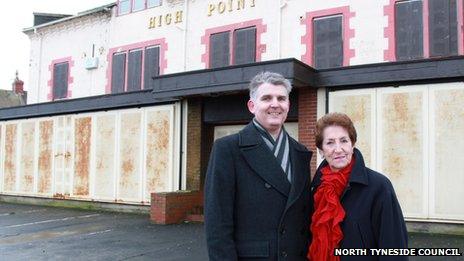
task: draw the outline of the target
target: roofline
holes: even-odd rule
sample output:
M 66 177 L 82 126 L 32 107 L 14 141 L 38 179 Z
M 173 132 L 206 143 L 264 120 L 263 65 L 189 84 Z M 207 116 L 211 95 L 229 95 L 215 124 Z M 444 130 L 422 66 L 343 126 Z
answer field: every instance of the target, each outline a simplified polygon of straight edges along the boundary
M 116 6 L 116 2 L 112 2 L 114 3 L 107 4 L 102 6 L 77 13 L 77 15 L 73 15 L 66 17 L 42 24 L 23 29 L 22 32 L 26 34 L 32 31 L 34 31 L 41 28 L 46 27 L 60 23 L 71 20 L 79 18 L 85 16 L 100 12 L 109 12 L 113 6 Z M 43 13 L 36 13 L 39 14 L 45 14 Z M 49 15 L 54 15 L 52 14 L 46 14 Z M 61 14 L 56 14 L 59 15 Z

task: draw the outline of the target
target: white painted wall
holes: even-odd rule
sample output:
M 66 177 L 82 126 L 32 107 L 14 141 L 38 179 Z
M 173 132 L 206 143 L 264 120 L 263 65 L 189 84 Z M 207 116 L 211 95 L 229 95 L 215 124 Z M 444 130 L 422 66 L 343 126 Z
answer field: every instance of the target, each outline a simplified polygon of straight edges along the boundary
M 387 47 L 387 41 L 384 37 L 384 28 L 387 24 L 387 18 L 383 14 L 383 6 L 388 4 L 388 0 L 366 2 L 359 0 L 326 1 L 318 0 L 309 2 L 302 0 L 280 0 L 271 2 L 263 0 L 244 0 L 244 9 L 237 10 L 238 0 L 232 0 L 232 7 L 229 12 L 228 1 L 222 1 L 226 7 L 223 13 L 218 12 L 220 1 L 174 1 L 174 4 L 166 3 L 161 6 L 119 16 L 114 7 L 111 15 L 93 14 L 36 30 L 36 32 L 30 32 L 31 48 L 29 102 L 34 103 L 47 101 L 48 88 L 47 82 L 52 75 L 48 68 L 52 60 L 72 55 L 75 64 L 71 71 L 74 81 L 70 87 L 73 98 L 104 94 L 107 82 L 106 75 L 108 49 L 155 39 L 164 38 L 168 46 L 165 55 L 168 64 L 163 74 L 202 69 L 206 67 L 201 58 L 207 48 L 200 42 L 207 29 L 261 18 L 267 30 L 261 36 L 261 44 L 266 46 L 261 57 L 261 61 L 293 57 L 299 60 L 306 51 L 306 45 L 301 43 L 301 39 L 306 33 L 306 25 L 301 23 L 301 18 L 305 17 L 306 13 L 331 8 L 350 6 L 350 11 L 356 14 L 350 21 L 350 28 L 355 29 L 355 37 L 350 40 L 350 48 L 355 50 L 355 56 L 350 60 L 349 65 L 383 62 L 383 52 Z M 91 56 L 92 44 L 95 44 L 95 55 L 99 60 L 99 68 L 87 71 L 84 66 L 85 58 Z M 161 27 L 149 28 L 150 17 L 164 17 L 171 13 L 173 22 L 166 26 L 164 19 Z M 176 11 L 183 11 L 182 23 L 174 23 Z M 214 10 L 208 16 L 210 4 L 214 6 Z

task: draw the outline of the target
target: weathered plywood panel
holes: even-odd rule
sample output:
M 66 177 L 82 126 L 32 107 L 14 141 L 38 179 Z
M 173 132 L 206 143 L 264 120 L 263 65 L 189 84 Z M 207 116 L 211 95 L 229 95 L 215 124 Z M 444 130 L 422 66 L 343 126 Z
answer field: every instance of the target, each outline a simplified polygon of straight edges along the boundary
M 96 157 L 94 192 L 95 197 L 106 198 L 114 198 L 115 172 L 116 168 L 114 167 L 115 163 L 115 130 L 116 126 L 115 121 L 115 115 L 107 115 L 105 116 L 97 116 L 96 121 L 95 157 Z
M 141 154 L 140 156 L 141 142 L 141 112 L 134 112 L 130 113 L 121 113 L 120 138 L 120 154 L 119 156 L 120 162 L 119 166 L 120 170 L 118 199 L 125 201 L 134 201 L 141 198 L 140 197 L 141 186 L 140 181 L 141 174 L 140 167 Z
M 373 168 L 371 154 L 372 156 L 373 145 L 371 141 L 373 132 L 372 127 L 372 111 L 373 109 L 371 105 L 373 97 L 369 94 L 357 95 L 352 90 L 352 94 L 342 95 L 332 95 L 330 98 L 333 105 L 330 112 L 341 112 L 347 114 L 352 120 L 357 132 L 357 141 L 355 145 L 362 153 L 365 161 L 366 166 Z
M 146 181 L 145 200 L 149 200 L 151 191 L 152 192 L 168 191 L 169 165 L 170 163 L 169 155 L 170 157 L 170 136 L 173 136 L 170 132 L 171 125 L 170 112 L 171 111 L 165 110 L 163 111 L 151 111 L 147 112 L 147 125 L 146 164 Z
M 464 198 L 464 141 L 463 137 L 464 131 L 464 90 L 462 89 L 440 90 L 434 91 L 435 97 L 435 102 L 432 106 L 434 111 L 434 122 L 435 130 L 433 134 L 435 150 L 432 154 L 435 159 L 435 166 L 434 170 L 435 176 L 435 214 L 442 216 L 464 219 L 464 205 L 462 201 Z
M 35 122 L 30 121 L 26 122 L 21 122 L 21 150 L 20 161 L 19 184 L 19 191 L 26 193 L 32 193 L 34 189 L 34 170 L 35 148 Z
M 422 104 L 424 98 L 422 92 L 410 92 L 406 93 L 383 93 L 381 96 L 381 116 L 379 117 L 381 134 L 381 150 L 382 172 L 388 176 L 394 185 L 398 197 L 401 205 L 407 214 L 423 213 L 423 181 L 424 177 L 423 168 L 423 127 L 423 115 Z
M 9 192 L 14 192 L 16 189 L 16 171 L 17 165 L 16 167 L 17 147 L 17 124 L 6 124 L 5 142 L 5 146 L 4 169 L 4 191 Z
M 39 144 L 38 167 L 38 193 L 43 194 L 52 194 L 52 172 L 53 134 L 53 120 L 48 120 L 46 121 L 39 121 Z
M 2 129 L 3 131 L 3 124 L 2 126 L 0 122 L 0 161 L 4 160 L 3 159 L 3 145 L 2 141 L 3 135 Z M 4 173 L 3 169 L 0 167 L 0 192 L 3 192 Z M 0 164 L 1 167 L 2 164 Z
M 73 196 L 89 196 L 90 163 L 91 139 L 92 117 L 84 117 L 75 119 L 74 130 L 74 141 L 75 139 L 74 148 L 75 150 L 73 186 Z

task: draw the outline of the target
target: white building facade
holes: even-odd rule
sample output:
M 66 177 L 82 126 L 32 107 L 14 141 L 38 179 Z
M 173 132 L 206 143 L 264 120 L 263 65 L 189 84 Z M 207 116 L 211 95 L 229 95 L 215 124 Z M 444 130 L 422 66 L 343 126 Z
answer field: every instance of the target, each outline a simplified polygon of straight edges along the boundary
M 28 97 L 31 104 L 160 88 L 154 84 L 156 77 L 187 72 L 289 58 L 295 58 L 321 72 L 335 68 L 357 66 L 361 68 L 374 64 L 429 59 L 442 59 L 464 55 L 463 0 L 388 0 L 366 1 L 357 0 L 325 1 L 281 0 L 277 1 L 253 0 L 172 0 L 168 1 L 138 0 L 121 0 L 112 4 L 35 26 L 24 30 L 31 40 L 31 58 Z M 342 111 L 352 116 L 359 134 L 358 146 L 371 167 L 387 175 L 393 182 L 406 217 L 410 220 L 464 223 L 464 206 L 459 200 L 464 197 L 464 165 L 456 164 L 464 161 L 464 152 L 454 149 L 464 147 L 460 134 L 464 132 L 464 84 L 458 80 L 433 81 L 410 84 L 375 84 L 343 88 L 326 88 L 320 85 L 317 90 L 317 117 L 328 111 Z M 137 177 L 144 186 L 137 187 L 137 196 L 126 196 L 129 201 L 147 203 L 149 191 L 173 191 L 185 176 L 178 177 L 182 171 L 176 169 L 181 156 L 175 156 L 165 168 L 162 188 L 158 190 L 154 184 L 147 186 L 144 182 L 151 175 L 143 172 L 147 166 L 146 159 L 138 163 L 142 166 Z M 179 126 L 189 121 L 177 112 L 179 103 L 167 108 L 166 116 L 170 126 Z M 116 183 L 120 181 L 117 173 L 104 197 L 89 197 L 99 199 L 118 200 Z M 122 130 L 119 111 L 112 121 L 117 141 L 116 150 L 125 142 L 120 134 Z M 181 134 L 176 134 L 174 127 L 170 127 L 172 141 L 166 145 L 169 151 L 178 151 L 172 144 L 181 143 Z M 10 191 L 21 194 L 21 185 L 14 185 L 4 179 L 2 193 Z M 3 121 L 2 146 L 8 141 L 8 125 Z M 135 124 L 146 124 L 149 112 L 142 112 L 141 121 Z M 141 139 L 144 146 L 139 155 L 146 155 L 146 133 Z M 99 114 L 89 116 L 89 121 L 97 125 Z M 99 182 L 96 174 L 89 174 L 90 182 Z M 125 152 L 118 151 L 120 156 L 110 155 L 117 162 Z M 216 126 L 221 132 L 229 133 L 226 126 Z M 99 135 L 101 129 L 94 129 L 94 135 Z M 4 184 L 11 186 L 7 191 Z

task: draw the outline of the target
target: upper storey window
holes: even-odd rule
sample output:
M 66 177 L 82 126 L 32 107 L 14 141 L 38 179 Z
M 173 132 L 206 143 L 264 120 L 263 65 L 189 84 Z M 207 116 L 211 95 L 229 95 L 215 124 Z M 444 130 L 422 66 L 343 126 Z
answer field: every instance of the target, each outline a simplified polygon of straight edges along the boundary
M 162 5 L 161 4 L 161 0 L 119 0 L 118 3 L 118 14 L 120 15 L 127 14 L 131 12 L 134 12 L 146 9 L 146 8 L 150 8 L 158 6 Z
M 241 64 L 255 62 L 256 54 L 256 27 L 251 27 L 249 28 L 245 28 L 212 34 L 210 40 L 210 68 L 214 68 L 226 66 L 234 64 Z M 232 49 L 231 45 L 232 42 Z
M 215 68 L 248 63 L 252 63 L 257 61 L 261 61 L 261 55 L 266 52 L 266 45 L 261 43 L 261 35 L 266 32 L 266 25 L 262 23 L 262 19 L 257 19 L 255 20 L 243 21 L 239 23 L 225 25 L 217 27 L 206 29 L 204 34 L 201 38 L 201 43 L 205 45 L 205 51 L 202 55 L 201 60 L 205 64 L 205 68 Z
M 462 5 L 458 5 L 456 0 L 390 0 L 390 5 L 386 9 L 387 15 L 395 19 L 388 19 L 391 21 L 385 31 L 386 35 L 389 39 L 389 48 L 385 53 L 385 60 L 396 61 L 418 59 L 433 57 L 439 57 L 456 55 L 462 52 L 462 41 L 458 40 L 462 37 L 462 31 L 458 29 L 463 25 L 458 18 L 458 14 L 462 14 Z
M 314 36 L 313 50 L 314 56 L 314 67 L 320 69 L 336 67 L 339 67 L 343 65 L 343 46 L 342 23 L 342 16 L 340 15 L 333 16 L 316 18 L 313 20 Z
M 65 61 L 67 62 L 58 63 L 53 65 L 53 100 L 67 98 L 68 94 L 68 89 L 69 67 L 69 62 Z
M 303 22 L 306 26 L 306 33 L 301 39 L 302 44 L 306 45 L 306 52 L 302 55 L 301 60 L 306 63 L 318 69 L 324 69 L 350 65 L 351 58 L 355 57 L 355 50 L 350 47 L 350 40 L 354 38 L 355 32 L 351 27 L 350 21 L 356 14 L 350 11 L 350 6 L 343 6 L 334 8 L 311 11 L 307 13 Z
M 457 9 L 456 0 L 434 0 L 429 2 L 429 32 L 430 54 L 431 57 L 449 55 L 458 55 L 457 17 Z

